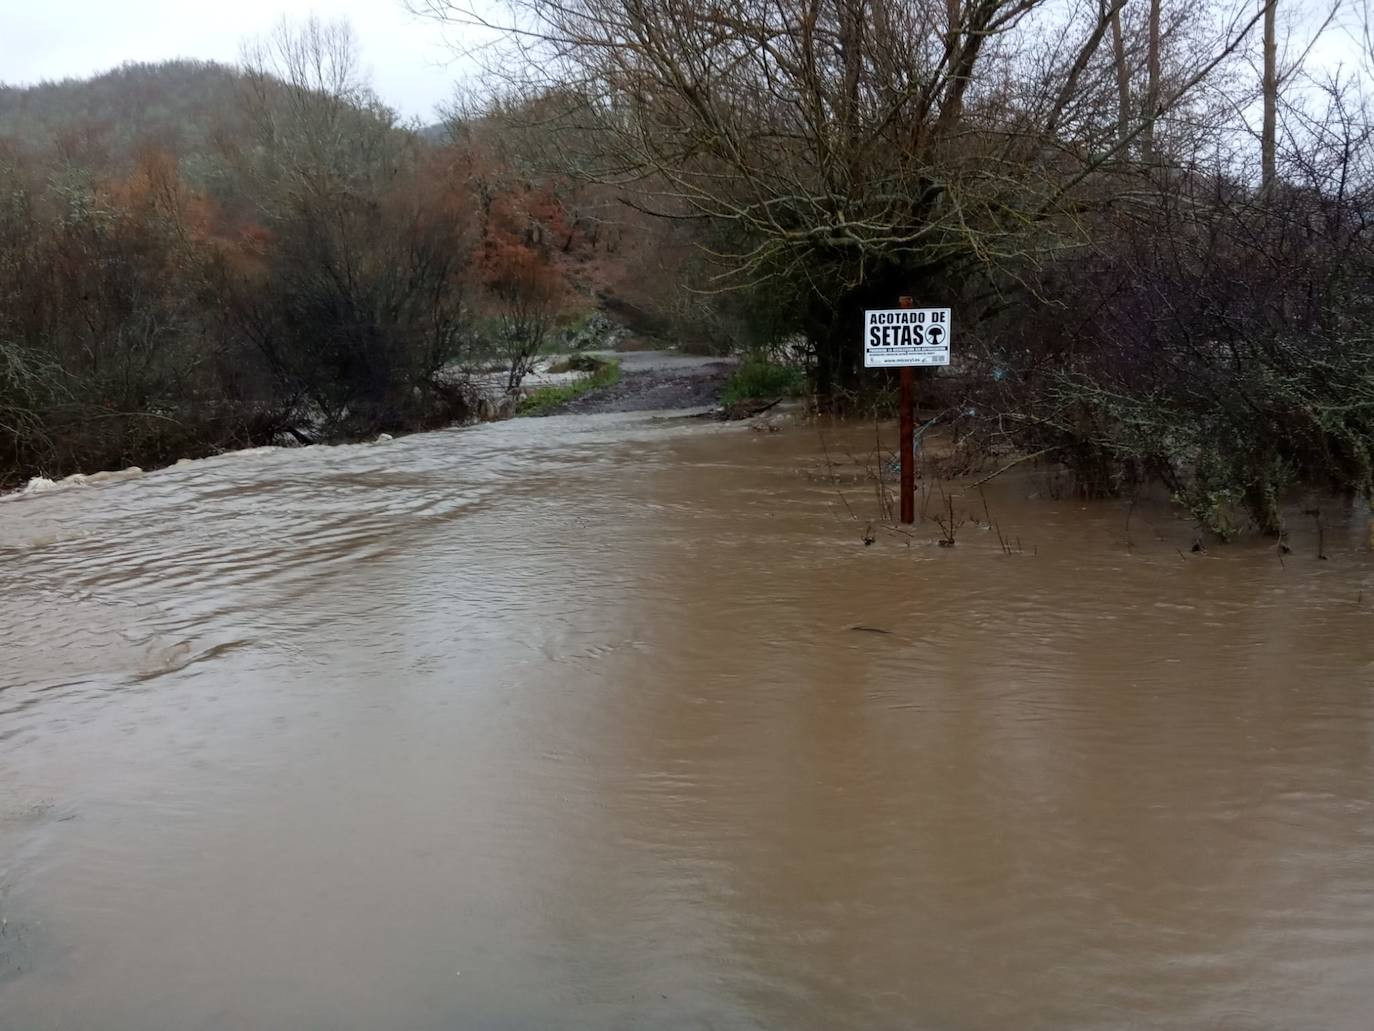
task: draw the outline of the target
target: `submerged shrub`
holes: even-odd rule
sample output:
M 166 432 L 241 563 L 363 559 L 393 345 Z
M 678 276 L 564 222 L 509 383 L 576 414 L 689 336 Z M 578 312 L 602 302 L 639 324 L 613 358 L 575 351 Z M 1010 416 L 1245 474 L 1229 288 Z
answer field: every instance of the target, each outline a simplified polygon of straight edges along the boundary
M 744 399 L 800 396 L 805 391 L 807 383 L 805 371 L 799 366 L 775 362 L 761 354 L 756 353 L 747 356 L 729 380 L 723 394 L 723 402 L 730 404 Z

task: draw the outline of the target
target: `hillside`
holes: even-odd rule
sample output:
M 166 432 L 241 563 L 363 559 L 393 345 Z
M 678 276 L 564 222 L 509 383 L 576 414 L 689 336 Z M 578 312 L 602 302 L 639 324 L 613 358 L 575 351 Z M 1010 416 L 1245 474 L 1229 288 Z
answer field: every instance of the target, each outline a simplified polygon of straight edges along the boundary
M 241 75 L 235 68 L 207 61 L 178 60 L 154 64 L 132 63 L 88 79 L 69 79 L 30 86 L 0 85 L 0 137 L 27 151 L 44 154 L 56 146 L 75 147 L 85 156 L 103 156 L 117 163 L 126 160 L 140 147 L 152 143 L 180 157 L 204 149 L 214 133 L 234 120 Z

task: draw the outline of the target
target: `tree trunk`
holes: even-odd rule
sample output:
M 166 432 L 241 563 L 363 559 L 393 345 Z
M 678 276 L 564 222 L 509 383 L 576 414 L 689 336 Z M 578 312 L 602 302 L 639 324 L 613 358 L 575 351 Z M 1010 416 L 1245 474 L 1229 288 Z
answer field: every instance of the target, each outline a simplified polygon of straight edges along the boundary
M 843 415 L 848 400 L 860 390 L 862 371 L 862 319 L 865 308 L 870 306 L 867 297 L 857 292 L 845 293 L 834 305 L 819 297 L 812 300 L 808 317 L 807 334 L 816 347 L 817 372 L 816 387 L 818 402 L 822 410 Z
M 1263 113 L 1261 144 L 1261 194 L 1267 196 L 1273 187 L 1276 173 L 1277 96 L 1278 90 L 1276 32 L 1276 14 L 1277 0 L 1260 0 L 1264 12 Z
M 1066 77 L 1045 124 L 1045 135 L 1053 138 L 1059 127 L 1060 120 L 1069 109 L 1078 93 L 1078 84 L 1083 74 L 1089 67 L 1109 28 L 1114 26 L 1125 0 L 1102 0 L 1098 22 L 1079 52 Z
M 864 0 L 841 0 L 840 10 L 841 54 L 844 71 L 842 103 L 842 137 L 847 144 L 855 130 L 858 114 L 859 83 L 863 65 L 865 18 Z
M 1112 14 L 1113 50 L 1118 92 L 1118 117 L 1117 121 L 1118 141 L 1123 143 L 1129 138 L 1131 117 L 1131 98 L 1130 77 L 1121 22 L 1121 7 Z
M 1160 76 L 1160 23 L 1162 0 L 1151 0 L 1148 25 L 1147 74 L 1144 121 L 1142 135 L 1142 156 L 1148 163 L 1156 158 L 1155 135 L 1155 125 L 1159 104 Z
M 952 67 L 959 49 L 962 21 L 961 0 L 946 0 L 947 25 L 945 46 L 948 64 Z
M 849 183 L 856 184 L 860 177 L 860 156 L 863 150 L 857 143 L 860 136 L 859 89 L 864 60 L 866 11 L 864 0 L 841 0 L 840 9 L 841 54 L 844 71 L 839 147 L 841 152 L 851 156 L 843 169 Z
M 959 0 L 947 0 L 947 13 L 952 22 L 947 31 L 946 45 L 949 50 L 945 93 L 940 103 L 935 129 L 936 137 L 947 137 L 961 121 L 964 96 L 972 79 L 989 23 L 1000 8 L 995 4 L 977 5 L 962 12 Z

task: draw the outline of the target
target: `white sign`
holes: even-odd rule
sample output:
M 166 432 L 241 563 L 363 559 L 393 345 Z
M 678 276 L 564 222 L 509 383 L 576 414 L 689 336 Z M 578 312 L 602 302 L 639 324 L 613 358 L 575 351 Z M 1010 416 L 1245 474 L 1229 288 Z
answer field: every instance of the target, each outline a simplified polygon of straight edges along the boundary
M 909 308 L 911 309 L 867 310 L 865 314 L 864 351 L 866 367 L 941 366 L 950 365 L 951 321 L 949 308 Z

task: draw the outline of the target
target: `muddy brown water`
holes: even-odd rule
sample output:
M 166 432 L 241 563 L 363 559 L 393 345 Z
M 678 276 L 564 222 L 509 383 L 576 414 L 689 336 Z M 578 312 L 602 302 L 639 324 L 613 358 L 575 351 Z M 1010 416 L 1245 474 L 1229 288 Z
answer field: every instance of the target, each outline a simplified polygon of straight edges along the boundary
M 1374 581 L 1364 514 L 1329 517 L 1325 562 L 1304 523 L 1283 563 L 1263 541 L 1190 554 L 1191 529 L 1160 507 L 1054 500 L 1044 475 L 1017 470 L 988 489 L 989 508 L 1019 553 L 970 521 L 947 550 L 933 525 L 860 543 L 873 493 L 843 468 L 825 467 L 815 426 L 777 432 L 621 415 L 525 420 L 368 446 L 229 455 L 125 482 L 0 502 L 0 1021 L 9 1029 L 1078 1028 L 1369 1028 L 1374 1005 Z M 871 429 L 831 430 L 826 451 L 863 455 Z

